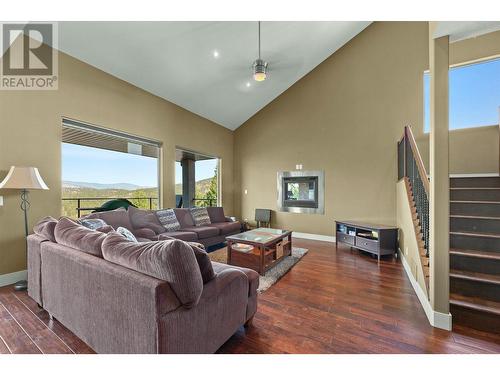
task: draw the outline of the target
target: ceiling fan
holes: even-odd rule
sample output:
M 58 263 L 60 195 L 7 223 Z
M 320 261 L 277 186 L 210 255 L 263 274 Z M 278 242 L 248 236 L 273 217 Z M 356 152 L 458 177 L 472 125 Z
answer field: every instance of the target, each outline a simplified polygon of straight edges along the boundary
M 267 77 L 267 71 L 268 63 L 265 61 L 261 59 L 261 23 L 262 22 L 258 21 L 258 59 L 255 60 L 253 64 L 253 77 L 255 81 L 259 82 L 264 81 Z

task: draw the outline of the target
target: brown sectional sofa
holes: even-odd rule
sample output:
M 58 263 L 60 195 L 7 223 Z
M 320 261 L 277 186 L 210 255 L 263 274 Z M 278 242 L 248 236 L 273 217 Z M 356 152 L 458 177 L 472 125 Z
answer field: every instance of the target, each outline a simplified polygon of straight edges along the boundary
M 233 221 L 224 215 L 224 211 L 222 207 L 206 207 L 212 224 L 196 227 L 188 208 L 177 208 L 173 209 L 181 227 L 179 231 L 167 232 L 158 219 L 153 210 L 143 210 L 132 207 L 130 207 L 128 211 L 120 210 L 92 213 L 83 218 L 97 218 L 103 220 L 115 229 L 120 226 L 129 229 L 132 233 L 137 234 L 140 240 L 152 240 L 165 239 L 169 237 L 179 239 L 186 241 L 199 242 L 205 246 L 209 246 L 224 242 L 226 236 L 241 232 L 241 223 L 238 221 Z
M 158 234 L 150 228 L 130 228 L 143 244 L 136 245 L 149 251 L 153 248 L 166 247 L 155 251 L 162 256 L 160 265 L 165 265 L 163 276 L 134 269 L 129 260 L 139 259 L 144 260 L 144 256 L 120 259 L 121 253 L 128 244 L 114 245 L 109 236 L 117 236 L 115 232 L 100 235 L 78 224 L 76 235 L 62 229 L 62 220 L 49 219 L 34 229 L 36 233 L 28 237 L 28 294 L 53 316 L 99 353 L 213 353 L 244 324 L 251 320 L 257 309 L 258 274 L 251 270 L 208 261 L 211 265 L 211 279 L 205 282 L 205 272 L 202 278 L 200 259 L 207 256 L 199 245 L 170 238 L 176 236 L 199 242 L 212 243 L 226 236 L 221 231 L 231 228 L 225 221 L 215 222 L 211 227 L 217 229 L 217 235 L 205 236 L 216 232 L 208 230 L 204 232 L 186 231 L 190 226 L 185 224 L 182 231 L 171 236 L 172 232 Z M 116 212 L 99 214 L 111 226 L 127 224 L 125 214 Z M 223 210 L 214 213 L 214 220 L 223 216 Z M 98 252 L 99 243 L 105 251 L 103 255 Z M 188 218 L 183 218 L 186 224 L 190 224 Z M 186 238 L 184 233 L 193 233 Z

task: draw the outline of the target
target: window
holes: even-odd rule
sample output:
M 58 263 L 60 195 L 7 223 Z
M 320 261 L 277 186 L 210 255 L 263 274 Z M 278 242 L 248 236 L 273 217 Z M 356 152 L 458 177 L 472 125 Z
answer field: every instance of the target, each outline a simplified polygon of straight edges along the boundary
M 450 130 L 484 126 L 498 124 L 499 120 L 500 94 L 500 58 L 483 62 L 451 68 L 449 72 L 449 126 Z M 430 77 L 428 71 L 424 75 L 424 132 L 430 132 Z
M 218 174 L 219 164 L 219 159 L 212 158 L 214 159 L 199 160 L 195 162 L 195 174 L 196 178 L 195 199 L 195 205 L 203 207 L 212 206 L 217 206 L 219 194 L 218 184 L 219 172 Z
M 221 161 L 219 158 L 202 154 L 194 151 L 178 148 L 176 150 L 175 177 L 175 185 L 176 203 L 177 207 L 184 207 L 199 206 L 204 207 L 221 205 L 220 180 L 221 180 L 220 171 L 220 165 Z
M 77 122 L 72 120 L 63 119 L 62 151 L 62 214 L 71 217 L 77 217 L 87 214 L 107 201 L 118 198 L 125 198 L 139 208 L 152 209 L 159 207 L 159 159 L 161 143 Z

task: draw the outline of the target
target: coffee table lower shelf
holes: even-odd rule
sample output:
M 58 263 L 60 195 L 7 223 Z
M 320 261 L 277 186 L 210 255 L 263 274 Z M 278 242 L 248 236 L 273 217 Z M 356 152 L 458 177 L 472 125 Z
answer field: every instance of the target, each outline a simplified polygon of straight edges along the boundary
M 273 267 L 287 256 L 291 256 L 292 245 L 291 234 L 289 238 L 270 245 L 252 244 L 253 248 L 250 252 L 245 252 L 233 249 L 233 245 L 240 242 L 228 240 L 227 243 L 227 260 L 228 264 L 252 269 L 258 272 L 259 274 L 264 275 L 266 271 Z

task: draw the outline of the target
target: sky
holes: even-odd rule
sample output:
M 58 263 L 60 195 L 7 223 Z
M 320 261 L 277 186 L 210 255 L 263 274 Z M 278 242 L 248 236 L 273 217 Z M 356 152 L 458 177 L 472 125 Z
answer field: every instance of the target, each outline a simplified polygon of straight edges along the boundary
M 158 165 L 157 159 L 148 157 L 106 150 L 71 144 L 62 143 L 62 181 L 88 182 L 109 184 L 116 183 L 128 183 L 140 186 L 149 187 L 158 187 Z M 217 163 L 217 159 L 196 162 L 196 180 L 204 179 L 213 176 L 215 167 Z M 176 183 L 180 183 L 182 179 L 180 163 L 176 163 Z
M 218 159 L 211 159 L 205 160 L 197 161 L 195 165 L 195 180 L 197 181 L 212 177 L 214 176 L 214 172 L 218 161 Z M 180 162 L 175 162 L 175 184 L 182 183 L 182 170 Z
M 496 59 L 485 62 L 450 69 L 449 78 L 449 99 L 450 103 L 449 112 L 450 129 L 457 129 L 470 127 L 499 124 L 500 90 L 500 59 Z M 430 127 L 430 105 L 429 101 L 430 83 L 429 74 L 424 74 L 424 117 L 425 121 L 424 128 L 427 133 Z

